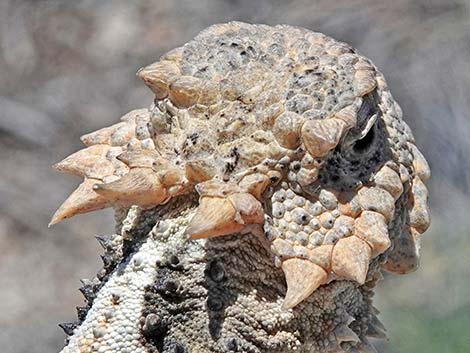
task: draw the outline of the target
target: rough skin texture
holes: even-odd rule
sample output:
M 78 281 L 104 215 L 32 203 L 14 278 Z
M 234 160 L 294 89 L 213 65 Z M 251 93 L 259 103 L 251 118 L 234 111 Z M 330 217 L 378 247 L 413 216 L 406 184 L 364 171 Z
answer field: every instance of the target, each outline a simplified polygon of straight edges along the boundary
M 408 273 L 418 267 L 420 235 L 430 226 L 425 182 L 430 176 L 429 168 L 387 87 L 383 77 L 373 64 L 351 47 L 319 33 L 289 26 L 250 25 L 237 22 L 212 26 L 182 47 L 175 49 L 137 73 L 157 96 L 152 107 L 129 112 L 118 124 L 81 137 L 87 147 L 55 165 L 58 170 L 86 178 L 55 214 L 51 225 L 79 213 L 110 207 L 116 208 L 116 235 L 98 238 L 105 250 L 104 268 L 81 288 L 89 305 L 78 309 L 79 321 L 61 325 L 69 336 L 63 352 L 331 352 L 376 352 L 367 337 L 384 338 L 384 329 L 372 304 L 373 291 L 383 269 L 396 273 Z

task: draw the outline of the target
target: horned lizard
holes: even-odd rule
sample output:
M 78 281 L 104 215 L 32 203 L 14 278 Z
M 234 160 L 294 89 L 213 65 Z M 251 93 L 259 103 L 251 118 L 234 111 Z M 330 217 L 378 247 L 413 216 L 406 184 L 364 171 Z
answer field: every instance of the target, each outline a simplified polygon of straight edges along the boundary
M 420 235 L 429 227 L 426 186 L 431 172 L 381 74 L 371 62 L 348 45 L 310 30 L 283 25 L 273 27 L 235 22 L 210 26 L 189 43 L 166 54 L 157 62 L 140 70 L 138 75 L 156 96 L 150 108 L 134 110 L 123 117 L 121 122 L 81 137 L 86 147 L 55 165 L 56 170 L 84 177 L 83 181 L 53 216 L 51 225 L 77 214 L 109 207 L 116 209 L 116 235 L 97 237 L 105 249 L 104 266 L 93 280 L 82 280 L 86 306 L 78 308 L 78 321 L 61 325 L 69 336 L 62 353 L 95 352 L 103 353 L 162 352 L 377 352 L 367 338 L 386 336 L 372 304 L 374 286 L 381 278 L 382 269 L 403 275 L 418 267 Z

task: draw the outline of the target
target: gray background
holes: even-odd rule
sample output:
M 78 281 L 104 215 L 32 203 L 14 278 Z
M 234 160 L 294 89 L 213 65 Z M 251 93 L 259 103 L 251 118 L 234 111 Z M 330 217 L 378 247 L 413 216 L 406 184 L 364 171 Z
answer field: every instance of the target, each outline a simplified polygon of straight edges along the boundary
M 112 232 L 114 224 L 110 210 L 80 216 L 50 229 L 46 227 L 50 216 L 80 180 L 55 173 L 49 166 L 81 147 L 79 135 L 116 122 L 120 116 L 132 109 L 149 105 L 153 96 L 135 76 L 137 69 L 154 61 L 166 51 L 182 44 L 209 25 L 234 19 L 251 22 L 273 24 L 284 23 L 302 26 L 350 43 L 372 59 L 384 73 L 414 132 L 419 145 L 429 160 L 432 168 L 431 197 L 433 224 L 423 240 L 422 266 L 418 272 L 404 277 L 389 276 L 379 285 L 376 304 L 382 311 L 382 318 L 389 330 L 390 341 L 381 348 L 381 352 L 395 353 L 470 352 L 470 336 L 466 330 L 470 325 L 469 207 L 470 159 L 469 89 L 470 77 L 470 22 L 468 1 L 369 1 L 365 0 L 319 1 L 188 0 L 92 1 L 22 1 L 0 0 L 0 338 L 0 351 L 4 353 L 21 352 L 58 352 L 65 338 L 56 323 L 75 320 L 74 307 L 84 302 L 77 290 L 79 278 L 93 276 L 100 266 L 99 247 L 92 235 Z

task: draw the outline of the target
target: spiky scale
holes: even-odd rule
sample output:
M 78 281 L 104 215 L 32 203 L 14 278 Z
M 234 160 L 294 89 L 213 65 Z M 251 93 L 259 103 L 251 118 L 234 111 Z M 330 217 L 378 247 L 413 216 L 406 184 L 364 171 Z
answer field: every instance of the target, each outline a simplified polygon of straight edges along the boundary
M 103 235 L 96 235 L 95 237 L 99 243 L 105 251 L 110 251 L 112 248 L 113 247 L 112 242 L 112 238 L 111 236 Z
M 104 198 L 114 203 L 131 204 L 137 204 L 143 206 L 157 205 L 165 201 L 168 197 L 167 190 L 162 184 L 158 175 L 149 168 L 141 168 L 137 167 L 132 169 L 126 174 L 119 179 L 110 183 L 98 184 L 94 185 L 93 190 Z
M 327 272 L 319 266 L 307 260 L 299 259 L 289 259 L 283 262 L 282 267 L 286 277 L 287 287 L 287 291 L 286 296 L 282 305 L 283 309 L 291 309 L 309 296 L 321 285 L 324 284 L 327 278 Z
M 103 128 L 85 135 L 81 136 L 81 141 L 87 146 L 97 145 L 98 144 L 111 145 L 111 135 L 126 124 L 122 122 L 111 126 Z
M 78 323 L 76 322 L 73 322 L 69 323 L 61 323 L 57 325 L 64 331 L 64 333 L 68 336 L 74 335 L 73 334 L 75 329 L 78 325 Z
M 345 238 L 338 241 L 333 250 L 331 262 L 332 262 L 332 271 L 338 275 L 344 278 L 355 281 L 360 284 L 364 284 L 367 274 L 368 268 L 372 255 L 371 247 L 363 240 L 355 236 Z
M 83 177 L 94 178 L 99 179 L 113 174 L 114 170 L 112 163 L 105 157 L 110 148 L 110 145 L 99 144 L 101 145 L 94 145 L 81 150 L 71 155 L 62 161 L 54 165 L 55 169 L 61 172 L 67 173 Z
M 95 192 L 93 186 L 102 182 L 100 180 L 92 179 L 85 179 L 73 193 L 69 196 L 55 213 L 50 221 L 49 226 L 56 224 L 65 219 L 72 217 L 77 214 L 93 211 L 105 208 L 110 206 L 112 202 L 107 198 Z
M 85 320 L 87 313 L 89 308 L 87 307 L 83 307 L 77 306 L 76 309 L 78 320 L 81 322 Z

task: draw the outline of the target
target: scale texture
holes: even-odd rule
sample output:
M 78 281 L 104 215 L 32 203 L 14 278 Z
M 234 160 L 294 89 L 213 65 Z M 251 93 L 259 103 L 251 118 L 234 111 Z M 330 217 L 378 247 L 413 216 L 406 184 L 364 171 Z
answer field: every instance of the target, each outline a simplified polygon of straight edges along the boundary
M 83 280 L 82 291 L 88 305 L 78 308 L 78 321 L 61 325 L 69 337 L 63 352 L 153 352 L 157 353 L 212 352 L 376 352 L 367 337 L 385 338 L 385 330 L 377 318 L 378 311 L 372 306 L 373 290 L 383 270 L 403 275 L 418 268 L 420 236 L 430 224 L 425 183 L 430 177 L 429 166 L 417 147 L 400 109 L 389 92 L 385 79 L 372 63 L 347 44 L 305 29 L 282 25 L 274 27 L 233 22 L 209 27 L 187 44 L 164 55 L 159 61 L 138 71 L 138 75 L 156 96 L 150 108 L 131 111 L 116 124 L 83 136 L 84 148 L 55 165 L 57 170 L 85 178 L 82 183 L 60 207 L 51 220 L 51 225 L 80 213 L 111 207 L 116 210 L 116 235 L 97 237 L 105 249 L 103 268 L 93 280 Z

